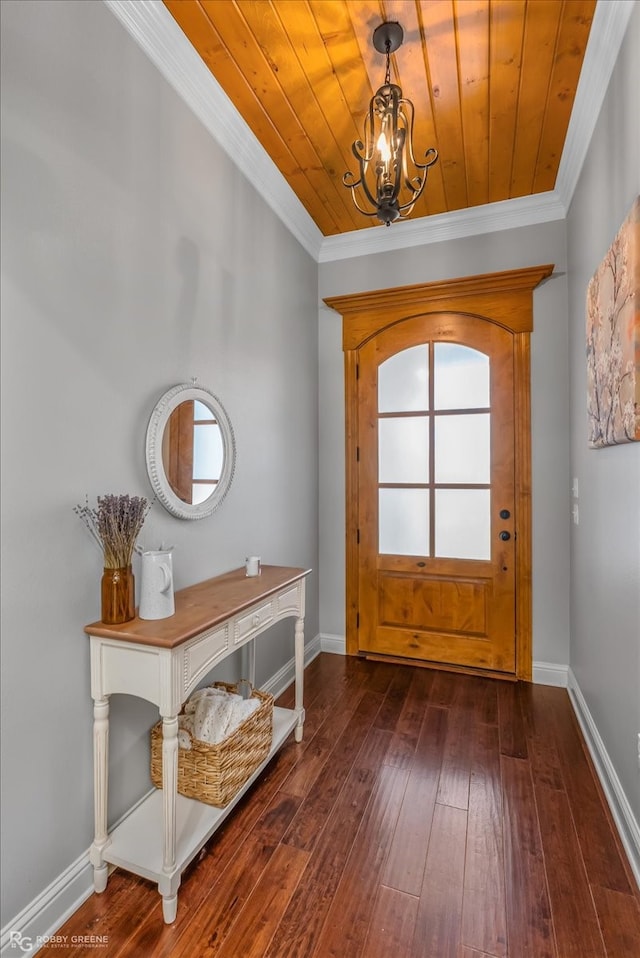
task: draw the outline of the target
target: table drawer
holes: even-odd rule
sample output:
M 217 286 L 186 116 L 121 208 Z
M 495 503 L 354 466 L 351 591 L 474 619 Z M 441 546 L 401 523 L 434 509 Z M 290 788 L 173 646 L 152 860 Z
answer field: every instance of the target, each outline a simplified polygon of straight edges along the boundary
M 235 631 L 235 643 L 241 642 L 263 628 L 266 624 L 272 620 L 274 616 L 274 612 L 273 601 L 269 602 L 254 608 L 247 614 L 237 619 Z

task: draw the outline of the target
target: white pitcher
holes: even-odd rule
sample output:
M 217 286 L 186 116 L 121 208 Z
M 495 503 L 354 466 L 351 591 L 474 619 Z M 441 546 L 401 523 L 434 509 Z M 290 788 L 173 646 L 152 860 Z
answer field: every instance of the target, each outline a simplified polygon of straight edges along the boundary
M 172 616 L 175 611 L 171 550 L 146 551 L 142 553 L 140 602 L 138 616 L 142 619 L 160 619 Z

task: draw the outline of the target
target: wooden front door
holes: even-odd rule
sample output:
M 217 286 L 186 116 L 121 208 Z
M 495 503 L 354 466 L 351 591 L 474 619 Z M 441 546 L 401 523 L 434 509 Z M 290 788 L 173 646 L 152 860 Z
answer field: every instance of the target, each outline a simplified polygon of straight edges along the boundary
M 381 332 L 359 350 L 358 404 L 359 602 L 358 645 L 361 652 L 448 664 L 452 666 L 515 673 L 515 585 L 514 518 L 515 503 L 513 335 L 487 320 L 461 314 L 437 313 L 412 317 Z
M 554 270 L 548 265 L 501 273 L 331 298 L 324 301 L 343 315 L 346 398 L 346 652 L 514 678 L 532 678 L 531 635 L 530 338 L 533 327 L 533 289 Z

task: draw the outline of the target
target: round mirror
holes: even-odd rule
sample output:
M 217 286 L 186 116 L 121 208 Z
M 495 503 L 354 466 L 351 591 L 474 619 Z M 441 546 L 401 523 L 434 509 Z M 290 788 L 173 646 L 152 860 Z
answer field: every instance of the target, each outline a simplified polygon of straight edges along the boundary
M 164 393 L 151 414 L 146 437 L 146 460 L 149 479 L 159 500 L 170 513 L 183 519 L 198 519 L 208 516 L 220 505 L 230 486 L 235 466 L 235 441 L 230 421 L 219 400 L 208 390 L 193 384 L 179 384 Z

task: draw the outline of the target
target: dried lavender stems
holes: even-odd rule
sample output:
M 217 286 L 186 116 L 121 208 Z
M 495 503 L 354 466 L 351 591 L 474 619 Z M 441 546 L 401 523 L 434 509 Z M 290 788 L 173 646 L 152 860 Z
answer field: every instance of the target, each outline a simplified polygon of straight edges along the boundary
M 104 553 L 104 568 L 127 568 L 131 563 L 136 541 L 150 507 L 149 501 L 144 497 L 124 495 L 106 495 L 97 497 L 97 508 L 90 507 L 87 499 L 84 505 L 77 505 L 74 510 L 84 523 L 92 537 Z

